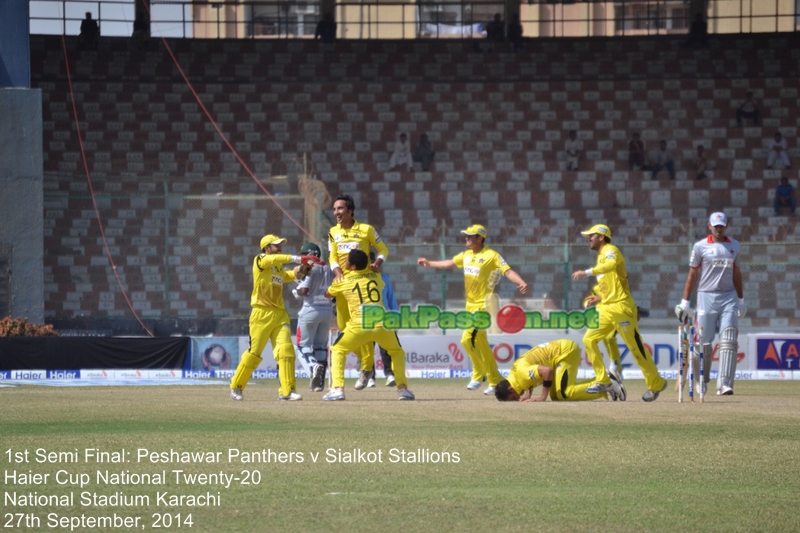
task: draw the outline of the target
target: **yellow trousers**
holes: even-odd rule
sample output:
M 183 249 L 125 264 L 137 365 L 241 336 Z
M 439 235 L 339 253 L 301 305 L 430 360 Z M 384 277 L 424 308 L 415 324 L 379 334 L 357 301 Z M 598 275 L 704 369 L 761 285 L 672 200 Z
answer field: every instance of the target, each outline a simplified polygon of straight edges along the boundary
M 488 381 L 488 385 L 492 387 L 496 386 L 503 378 L 499 371 L 493 352 L 489 344 L 486 330 L 472 329 L 464 331 L 460 342 L 467 352 L 472 362 L 472 381 L 483 381 L 485 376 Z
M 374 367 L 374 346 L 370 342 L 369 345 L 359 346 L 355 347 L 351 352 L 355 353 L 360 363 L 361 370 L 366 370 L 371 371 Z M 337 325 L 340 332 L 344 332 L 348 326 L 348 322 L 350 319 L 350 314 L 348 304 L 345 298 L 342 296 L 336 298 L 336 309 Z
M 619 333 L 643 373 L 648 389 L 657 391 L 663 388 L 665 380 L 660 375 L 651 355 L 645 348 L 638 331 L 637 312 L 635 303 L 631 300 L 623 302 L 603 305 L 599 312 L 599 328 L 592 330 L 587 330 L 583 340 L 589 359 L 596 374 L 595 381 L 607 384 L 611 382 L 603 362 L 602 352 L 598 349 L 598 343 L 608 338 L 615 331 Z
M 398 387 L 403 387 L 407 385 L 405 370 L 405 353 L 399 342 L 396 332 L 384 329 L 381 325 L 371 330 L 364 330 L 360 327 L 350 324 L 339 336 L 331 348 L 331 370 L 332 388 L 344 388 L 344 371 L 347 354 L 366 344 L 371 347 L 376 342 L 388 353 L 392 360 L 392 369 Z
M 295 390 L 295 352 L 292 344 L 289 326 L 290 322 L 288 314 L 284 309 L 254 308 L 251 312 L 249 323 L 250 341 L 248 350 L 243 353 L 231 382 L 231 389 L 244 389 L 248 382 L 253 372 L 262 362 L 261 355 L 268 341 L 272 342 L 274 358 L 278 365 L 280 386 L 278 395 L 287 396 Z
M 589 401 L 603 398 L 607 398 L 607 393 L 601 392 L 592 394 L 585 391 L 595 380 L 585 380 L 577 381 L 576 379 L 580 363 L 580 350 L 575 343 L 567 343 L 562 341 L 563 350 L 570 349 L 565 354 L 562 350 L 562 355 L 557 358 L 557 365 L 555 371 L 555 376 L 550 391 L 550 398 L 554 401 Z

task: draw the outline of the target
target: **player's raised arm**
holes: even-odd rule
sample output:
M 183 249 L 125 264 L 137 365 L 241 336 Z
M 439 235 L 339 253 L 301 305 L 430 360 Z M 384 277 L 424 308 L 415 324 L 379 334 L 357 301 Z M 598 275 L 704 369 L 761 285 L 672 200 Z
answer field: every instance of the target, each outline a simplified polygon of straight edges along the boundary
M 431 261 L 424 257 L 420 257 L 417 261 L 418 265 L 425 268 L 447 269 L 451 269 L 456 266 L 455 262 L 451 259 Z

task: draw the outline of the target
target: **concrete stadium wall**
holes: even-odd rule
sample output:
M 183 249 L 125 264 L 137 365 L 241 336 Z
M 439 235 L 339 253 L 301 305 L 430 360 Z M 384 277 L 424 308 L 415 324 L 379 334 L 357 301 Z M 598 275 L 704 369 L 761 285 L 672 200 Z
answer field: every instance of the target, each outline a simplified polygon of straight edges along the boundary
M 26 318 L 34 322 L 44 322 L 43 283 L 44 278 L 43 255 L 43 153 L 42 130 L 42 92 L 38 89 L 0 89 L 0 109 L 4 110 L 3 119 L 0 123 L 0 187 L 4 191 L 0 197 L 0 245 L 10 256 L 10 267 L 8 293 L 8 310 L 13 316 Z

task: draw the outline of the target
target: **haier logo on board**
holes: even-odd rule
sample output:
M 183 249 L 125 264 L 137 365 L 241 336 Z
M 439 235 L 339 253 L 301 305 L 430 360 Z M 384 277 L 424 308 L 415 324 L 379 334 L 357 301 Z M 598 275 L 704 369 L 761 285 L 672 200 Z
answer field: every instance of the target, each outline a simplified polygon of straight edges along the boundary
M 80 370 L 48 370 L 47 375 L 48 379 L 80 379 Z
M 11 373 L 12 379 L 35 380 L 39 380 L 46 379 L 46 370 L 13 370 Z
M 757 339 L 757 368 L 768 370 L 776 369 L 789 370 L 800 370 L 800 339 Z
M 183 378 L 212 378 L 212 372 L 203 370 L 183 370 Z

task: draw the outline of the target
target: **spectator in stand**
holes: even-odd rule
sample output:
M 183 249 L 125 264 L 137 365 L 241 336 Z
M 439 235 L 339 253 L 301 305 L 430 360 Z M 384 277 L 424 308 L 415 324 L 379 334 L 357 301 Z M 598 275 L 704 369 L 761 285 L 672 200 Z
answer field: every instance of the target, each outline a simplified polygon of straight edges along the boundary
M 91 12 L 85 12 L 85 19 L 81 22 L 80 31 L 78 38 L 79 49 L 97 50 L 100 31 L 97 22 L 92 17 Z
M 578 171 L 578 161 L 583 149 L 583 142 L 577 139 L 577 134 L 575 130 L 569 130 L 569 136 L 565 144 L 566 170 L 571 171 Z
M 520 17 L 518 13 L 516 13 L 511 16 L 511 21 L 508 26 L 508 41 L 513 44 L 514 53 L 523 47 L 522 41 L 523 37 L 523 28 L 520 22 Z
M 629 144 L 629 169 L 632 171 L 645 167 L 645 146 L 643 142 L 640 138 L 640 133 L 633 133 L 633 137 Z
M 324 43 L 332 43 L 336 41 L 337 26 L 335 22 L 332 14 L 328 11 L 318 23 L 315 32 L 315 40 L 319 39 Z
M 667 141 L 661 139 L 659 149 L 651 155 L 651 163 L 649 167 L 647 167 L 652 173 L 651 179 L 655 180 L 660 172 L 663 170 L 667 170 L 669 172 L 671 181 L 675 179 L 675 174 L 674 159 L 671 153 L 667 148 Z
M 496 13 L 494 16 L 494 20 L 486 25 L 487 40 L 488 42 L 497 43 L 502 43 L 505 39 L 505 26 L 502 20 L 500 13 Z
M 787 153 L 787 144 L 786 139 L 783 138 L 780 132 L 776 132 L 773 140 L 770 141 L 768 155 L 767 168 L 772 168 L 776 161 L 779 161 L 783 167 L 790 168 L 791 166 Z
M 132 43 L 138 49 L 143 49 L 150 36 L 150 26 L 146 13 L 138 12 L 133 24 Z
M 693 166 L 695 174 L 695 180 L 700 180 L 705 179 L 708 177 L 705 172 L 707 167 L 707 159 L 704 153 L 704 147 L 702 144 L 698 144 L 696 148 L 697 152 L 695 160 L 693 162 Z
M 430 167 L 435 156 L 435 153 L 432 149 L 432 145 L 426 133 L 423 133 L 415 150 L 413 156 L 413 161 L 421 163 L 422 170 L 426 172 L 430 170 Z
M 407 135 L 405 133 L 401 133 L 398 141 L 395 146 L 394 152 L 390 158 L 389 163 L 389 170 L 391 170 L 398 166 L 405 164 L 407 167 L 408 171 L 413 171 L 413 162 L 410 145 Z
M 795 214 L 796 206 L 795 189 L 789 182 L 788 177 L 783 176 L 781 179 L 780 185 L 776 188 L 774 202 L 775 215 L 779 215 L 781 207 L 790 207 L 792 216 Z
M 709 44 L 708 42 L 707 23 L 701 12 L 697 12 L 691 26 L 686 40 L 683 44 L 684 48 L 708 48 Z
M 743 118 L 749 118 L 753 120 L 754 126 L 758 126 L 760 118 L 760 111 L 753 98 L 753 92 L 749 90 L 746 94 L 746 98 L 737 109 L 736 116 L 737 124 L 738 128 L 743 126 Z

